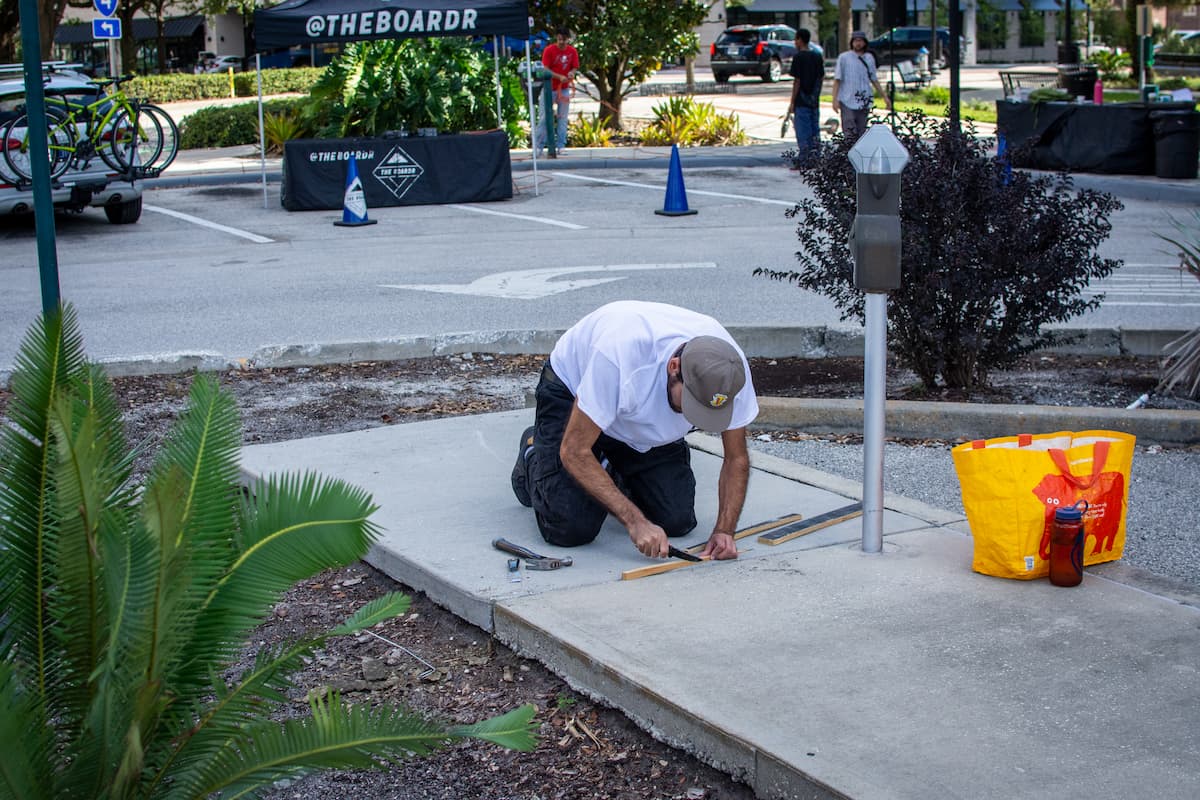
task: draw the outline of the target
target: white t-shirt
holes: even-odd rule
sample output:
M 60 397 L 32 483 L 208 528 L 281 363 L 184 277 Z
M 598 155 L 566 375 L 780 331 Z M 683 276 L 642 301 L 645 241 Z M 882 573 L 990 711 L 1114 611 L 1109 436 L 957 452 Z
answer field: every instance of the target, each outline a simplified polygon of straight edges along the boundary
M 873 98 L 874 92 L 873 81 L 877 79 L 875 59 L 871 53 L 865 51 L 860 55 L 851 49 L 841 53 L 836 62 L 834 79 L 839 82 L 838 102 L 850 109 L 858 110 L 864 107 L 864 98 Z
M 714 318 L 672 305 L 639 301 L 616 301 L 591 312 L 562 335 L 549 357 L 552 368 L 576 399 L 579 407 L 604 433 L 641 452 L 679 440 L 693 428 L 684 415 L 671 409 L 667 393 L 667 363 L 679 345 L 697 336 L 710 335 L 726 340 L 739 352 L 746 369 L 746 384 L 735 397 L 731 429 L 743 428 L 755 419 L 759 411 L 747 361 L 729 333 Z

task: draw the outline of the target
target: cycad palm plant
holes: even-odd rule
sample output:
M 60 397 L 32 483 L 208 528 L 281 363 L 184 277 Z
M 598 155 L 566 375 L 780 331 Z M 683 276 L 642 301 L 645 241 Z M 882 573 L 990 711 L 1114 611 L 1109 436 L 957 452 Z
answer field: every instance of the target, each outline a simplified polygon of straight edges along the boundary
M 1156 390 L 1168 393 L 1173 391 L 1178 384 L 1186 396 L 1193 398 L 1200 397 L 1200 325 L 1164 347 L 1168 354 L 1164 360 L 1161 380 Z M 1175 247 L 1180 261 L 1179 270 L 1183 273 L 1189 273 L 1200 281 L 1200 211 L 1196 211 L 1191 229 L 1183 223 L 1172 220 L 1179 233 L 1177 237 L 1159 236 Z
M 286 588 L 327 568 L 356 561 L 376 536 L 371 498 L 359 489 L 311 475 L 263 479 L 244 493 L 237 491 L 239 422 L 233 402 L 210 377 L 195 379 L 186 411 L 171 432 L 142 487 L 134 486 L 116 398 L 100 367 L 86 363 L 73 311 L 68 307 L 35 323 L 22 345 L 11 381 L 12 396 L 0 439 L 0 743 L 0 798 L 184 798 L 252 796 L 271 782 L 325 768 L 376 766 L 429 750 L 456 737 L 476 737 L 523 750 L 533 746 L 531 705 L 474 725 L 444 727 L 396 709 L 353 707 L 334 696 L 311 702 L 311 716 L 279 722 L 269 716 L 286 702 L 290 673 L 329 636 L 347 634 L 404 612 L 408 599 L 393 593 L 371 602 L 326 635 L 259 652 L 252 666 L 231 679 L 226 676 L 249 635 Z

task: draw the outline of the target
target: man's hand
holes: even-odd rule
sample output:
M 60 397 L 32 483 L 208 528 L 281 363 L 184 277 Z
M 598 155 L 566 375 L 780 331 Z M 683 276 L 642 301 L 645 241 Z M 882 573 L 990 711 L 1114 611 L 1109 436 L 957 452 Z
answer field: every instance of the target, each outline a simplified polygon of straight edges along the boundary
M 831 107 L 833 112 L 836 114 L 840 113 L 841 107 L 836 95 L 832 99 Z
M 732 533 L 713 531 L 703 551 L 699 554 L 701 558 L 708 558 L 719 560 L 736 559 L 739 555 Z
M 642 554 L 650 558 L 666 558 L 669 554 L 668 538 L 661 527 L 643 518 L 629 527 L 629 535 L 635 546 Z

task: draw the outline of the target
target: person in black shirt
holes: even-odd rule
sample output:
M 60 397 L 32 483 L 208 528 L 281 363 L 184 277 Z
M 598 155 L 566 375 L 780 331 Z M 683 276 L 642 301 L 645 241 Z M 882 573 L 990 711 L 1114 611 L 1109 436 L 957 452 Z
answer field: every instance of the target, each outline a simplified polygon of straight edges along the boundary
M 797 51 L 790 64 L 790 73 L 794 78 L 791 99 L 787 113 L 793 116 L 794 129 L 797 141 L 797 164 L 814 154 L 819 149 L 819 101 L 824 75 L 824 59 L 810 47 L 811 33 L 806 29 L 801 27 L 797 31 L 795 44 Z

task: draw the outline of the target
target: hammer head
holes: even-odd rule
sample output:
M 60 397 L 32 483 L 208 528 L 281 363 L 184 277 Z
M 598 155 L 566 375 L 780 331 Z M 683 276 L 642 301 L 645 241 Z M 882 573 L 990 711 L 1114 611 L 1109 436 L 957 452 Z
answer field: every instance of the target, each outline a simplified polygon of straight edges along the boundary
M 551 558 L 546 557 L 538 559 L 526 559 L 526 570 L 539 570 L 544 571 L 560 569 L 560 568 L 571 566 L 573 562 L 571 558 Z

